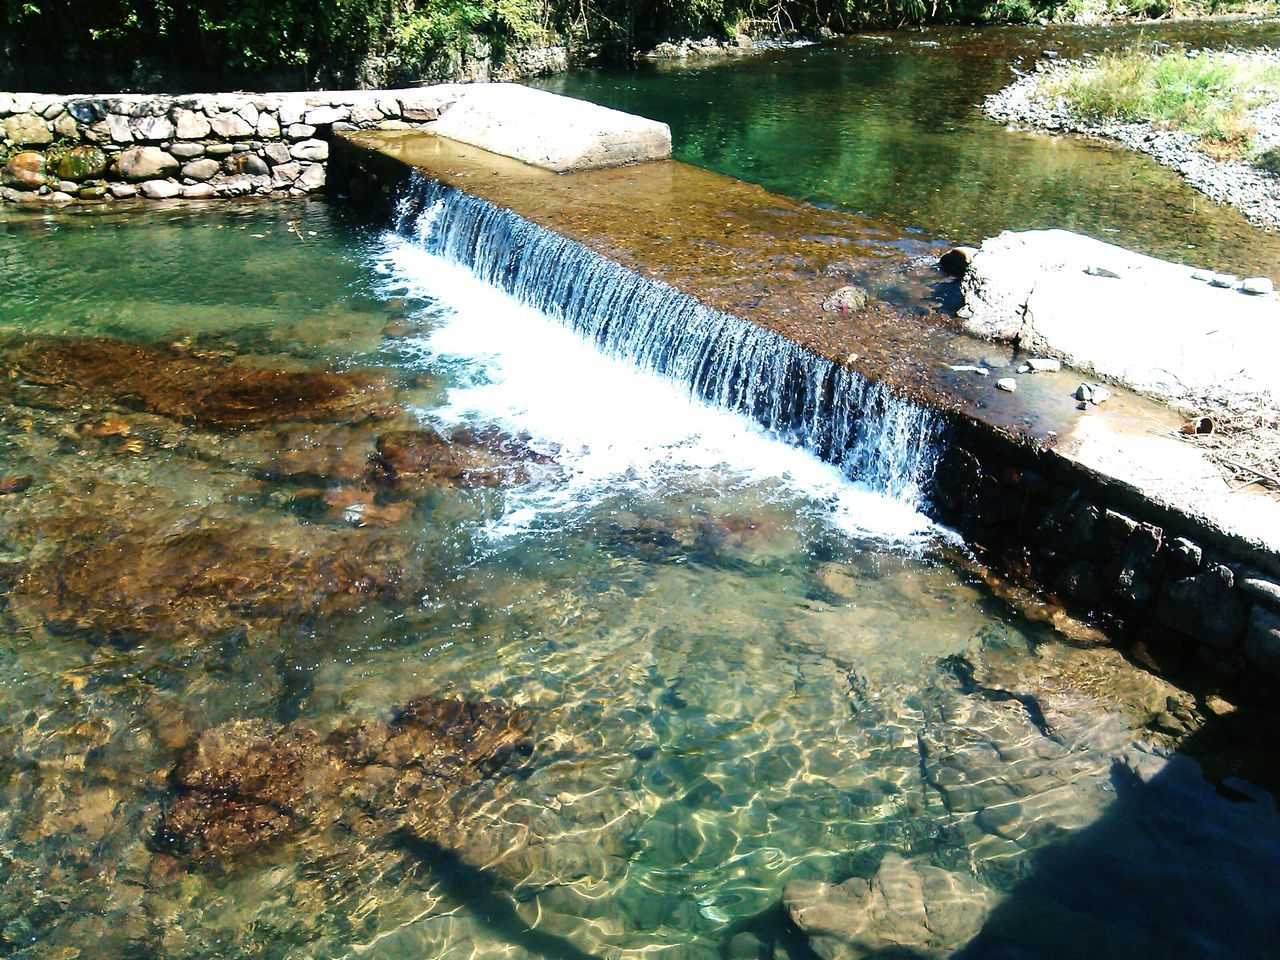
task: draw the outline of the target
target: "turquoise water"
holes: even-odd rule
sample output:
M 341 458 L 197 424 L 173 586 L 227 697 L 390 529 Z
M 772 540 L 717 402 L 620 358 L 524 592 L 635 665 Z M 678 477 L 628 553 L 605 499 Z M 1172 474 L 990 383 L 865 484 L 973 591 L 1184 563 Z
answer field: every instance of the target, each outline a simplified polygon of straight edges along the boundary
M 732 62 L 686 68 L 648 65 L 626 72 L 575 72 L 539 81 L 543 87 L 670 123 L 676 158 L 760 184 L 779 193 L 836 206 L 959 243 L 974 243 L 1007 229 L 1066 228 L 1163 257 L 1236 271 L 1274 275 L 1280 258 L 1280 240 L 1251 226 L 1231 208 L 1217 205 L 1152 160 L 1122 148 L 1065 137 L 1010 131 L 981 114 L 981 99 L 1012 81 L 1015 69 L 1028 71 L 1044 49 L 1069 57 L 1143 39 L 1181 40 L 1192 46 L 1275 45 L 1280 41 L 1280 23 L 1216 23 L 1078 28 L 940 28 L 891 34 L 870 34 L 821 45 L 770 52 Z
M 692 403 L 681 388 L 630 369 L 405 239 L 366 230 L 322 202 L 5 216 L 0 221 L 0 473 L 30 485 L 0 496 L 0 950 L 18 957 L 803 958 L 824 947 L 795 928 L 782 899 L 817 895 L 812 883 L 875 877 L 894 856 L 962 882 L 957 900 L 980 904 L 976 956 L 1077 956 L 1075 929 L 1096 956 L 1269 956 L 1274 931 L 1280 818 L 1239 783 L 1221 793 L 1175 752 L 1194 741 L 1206 715 L 1194 697 L 1078 634 L 1062 634 L 989 593 L 952 541 L 910 505 L 866 489 L 734 416 Z M 424 696 L 492 702 L 529 751 L 495 754 L 481 734 L 445 750 L 403 708 Z M 443 437 L 418 475 L 391 454 L 394 432 L 432 428 Z

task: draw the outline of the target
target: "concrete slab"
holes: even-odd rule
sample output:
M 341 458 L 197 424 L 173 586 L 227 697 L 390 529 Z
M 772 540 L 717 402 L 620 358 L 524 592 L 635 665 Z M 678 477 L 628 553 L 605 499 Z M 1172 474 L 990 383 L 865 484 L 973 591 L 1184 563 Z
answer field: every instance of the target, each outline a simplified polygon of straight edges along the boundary
M 1152 258 L 1088 237 L 1060 230 L 1003 233 L 982 243 L 962 284 L 966 328 L 978 335 L 1017 343 L 1023 350 L 1059 357 L 1071 366 L 1167 402 L 1194 407 L 1204 404 L 1270 404 L 1280 397 L 1280 301 L 1274 293 L 1255 295 L 1241 291 L 1239 281 Z
M 496 83 L 455 87 L 458 99 L 444 111 L 433 132 L 438 135 L 555 172 L 581 171 L 670 158 L 671 137 L 668 125 L 571 98 L 514 84 Z

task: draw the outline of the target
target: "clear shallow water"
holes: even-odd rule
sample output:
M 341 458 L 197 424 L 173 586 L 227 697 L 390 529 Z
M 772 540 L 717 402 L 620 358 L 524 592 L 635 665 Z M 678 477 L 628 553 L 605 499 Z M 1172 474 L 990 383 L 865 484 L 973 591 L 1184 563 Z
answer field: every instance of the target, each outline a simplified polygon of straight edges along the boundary
M 1192 767 L 1166 763 L 1178 740 L 1154 728 L 1170 710 L 1199 726 L 1193 698 L 1102 648 L 1074 645 L 1011 611 L 950 561 L 949 539 L 909 506 L 848 482 L 830 467 L 591 348 L 404 237 L 363 234 L 323 204 L 41 216 L 0 219 L 1 472 L 31 477 L 27 491 L 0 496 L 0 951 L 21 956 L 306 957 L 811 957 L 780 903 L 785 885 L 873 876 L 889 853 L 978 882 L 992 911 L 972 955 L 1074 956 L 1082 937 L 1096 956 L 1270 955 L 1280 818 L 1266 802 L 1220 796 Z M 280 763 L 272 802 L 299 820 L 279 835 L 250 819 L 249 843 L 226 856 L 203 856 L 157 834 L 183 798 L 181 767 L 200 735 L 240 720 L 350 740 L 352 723 L 393 720 L 399 707 L 425 694 L 489 700 L 523 711 L 533 753 L 475 778 L 444 775 L 440 796 L 421 790 L 415 767 L 302 758 L 304 786 Z M 441 473 L 400 485 L 365 469 L 380 437 L 425 424 L 518 436 L 519 482 L 495 486 Z M 375 402 L 341 406 L 322 393 L 310 421 L 280 398 L 271 416 L 247 389 L 206 399 L 201 386 L 232 368 L 372 376 Z M 123 343 L 136 345 L 149 382 L 95 380 Z
M 1132 151 L 1077 139 L 1011 131 L 981 115 L 981 100 L 1013 80 L 1013 69 L 1030 70 L 1043 49 L 1071 56 L 1141 40 L 1181 40 L 1192 46 L 1275 45 L 1280 39 L 1280 24 L 1227 22 L 1083 28 L 936 28 L 913 33 L 865 35 L 823 45 L 776 51 L 732 62 L 688 68 L 649 66 L 626 72 L 573 72 L 538 82 L 543 87 L 670 123 L 676 158 L 763 185 L 771 190 L 918 229 L 925 236 L 972 244 L 1006 229 L 1068 228 L 1163 257 L 1273 276 L 1280 258 L 1280 242 L 1186 185 L 1175 173 Z

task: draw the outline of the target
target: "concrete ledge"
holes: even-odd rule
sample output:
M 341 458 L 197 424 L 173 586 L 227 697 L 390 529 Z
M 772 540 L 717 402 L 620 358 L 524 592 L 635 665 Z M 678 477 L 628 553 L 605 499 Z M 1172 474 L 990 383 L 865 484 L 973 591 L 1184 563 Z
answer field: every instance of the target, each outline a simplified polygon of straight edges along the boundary
M 555 172 L 587 170 L 665 159 L 671 156 L 671 137 L 668 125 L 578 100 L 513 84 L 491 84 L 457 88 L 459 96 L 434 127 L 435 134 Z
M 965 326 L 980 336 L 1016 342 L 1023 350 L 1059 357 L 1072 366 L 1160 400 L 1194 406 L 1207 402 L 1231 405 L 1242 400 L 1267 405 L 1280 395 L 1280 301 L 1273 292 L 1256 295 L 1241 291 L 1239 280 L 1155 259 L 1095 239 L 1060 230 L 1003 233 L 982 243 L 963 281 Z

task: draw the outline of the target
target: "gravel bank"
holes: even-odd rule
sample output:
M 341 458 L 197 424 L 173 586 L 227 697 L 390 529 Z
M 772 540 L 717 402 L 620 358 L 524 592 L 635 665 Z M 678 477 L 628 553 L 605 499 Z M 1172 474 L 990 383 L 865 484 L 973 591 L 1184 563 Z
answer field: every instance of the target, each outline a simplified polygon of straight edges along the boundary
M 1070 66 L 1068 62 L 1043 63 L 1036 72 L 1019 77 L 1014 83 L 984 100 L 983 109 L 990 117 L 1013 126 L 1078 134 L 1111 140 L 1147 154 L 1176 171 L 1213 200 L 1237 207 L 1251 223 L 1271 229 L 1280 228 L 1280 179 L 1243 162 L 1215 160 L 1197 147 L 1198 136 L 1179 131 L 1160 129 L 1146 123 L 1091 123 L 1072 114 L 1059 99 L 1040 95 L 1042 82 Z M 1264 147 L 1280 145 L 1280 101 L 1256 109 L 1250 117 L 1258 128 L 1257 142 Z M 1280 61 L 1280 52 L 1273 54 Z

